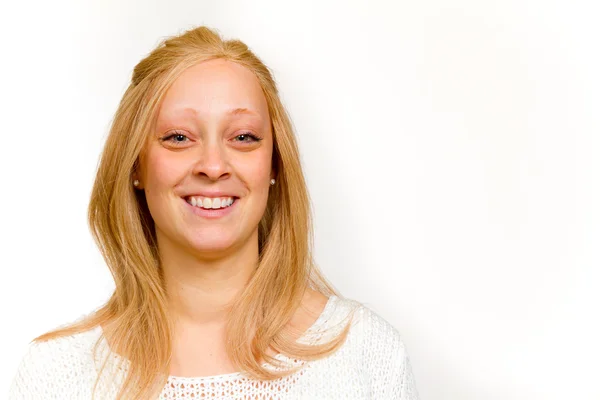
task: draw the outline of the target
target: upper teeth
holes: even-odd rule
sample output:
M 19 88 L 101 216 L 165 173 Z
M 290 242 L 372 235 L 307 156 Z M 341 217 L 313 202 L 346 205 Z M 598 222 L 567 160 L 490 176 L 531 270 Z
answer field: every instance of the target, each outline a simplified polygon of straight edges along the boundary
M 187 202 L 194 206 L 197 206 L 203 208 L 214 209 L 226 207 L 230 206 L 234 201 L 233 197 L 212 198 L 206 197 L 197 197 L 191 196 L 187 198 Z

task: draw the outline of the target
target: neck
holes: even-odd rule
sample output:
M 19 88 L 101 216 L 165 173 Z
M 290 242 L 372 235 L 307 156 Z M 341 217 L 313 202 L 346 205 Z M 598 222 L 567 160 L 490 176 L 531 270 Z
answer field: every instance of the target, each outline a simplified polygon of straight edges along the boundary
M 223 324 L 227 318 L 229 305 L 245 287 L 252 276 L 258 263 L 258 235 L 257 231 L 240 247 L 232 251 L 208 257 L 183 250 L 157 231 L 157 236 L 165 286 L 168 298 L 171 317 L 178 324 L 192 325 Z

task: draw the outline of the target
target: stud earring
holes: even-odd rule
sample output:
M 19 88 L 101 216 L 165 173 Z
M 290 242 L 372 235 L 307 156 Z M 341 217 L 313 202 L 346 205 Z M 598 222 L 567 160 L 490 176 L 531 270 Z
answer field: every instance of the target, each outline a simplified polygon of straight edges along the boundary
M 137 186 L 135 187 L 139 186 L 139 182 L 140 184 L 139 180 L 135 179 L 137 180 L 134 180 L 133 184 L 135 185 L 133 186 Z
M 271 185 L 274 185 L 275 183 L 275 179 L 271 179 L 270 182 Z

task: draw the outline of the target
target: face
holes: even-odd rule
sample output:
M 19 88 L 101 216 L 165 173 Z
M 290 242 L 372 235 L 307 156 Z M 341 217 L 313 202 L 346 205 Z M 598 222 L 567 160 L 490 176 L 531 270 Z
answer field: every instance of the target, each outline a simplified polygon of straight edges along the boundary
M 133 176 L 141 181 L 137 188 L 144 190 L 150 212 L 155 223 L 159 248 L 165 245 L 173 245 L 195 253 L 216 254 L 226 253 L 254 241 L 258 243 L 258 224 L 265 211 L 273 172 L 271 163 L 273 144 L 270 119 L 266 100 L 256 76 L 243 66 L 226 60 L 210 60 L 187 69 L 170 87 L 160 107 L 157 121 L 140 158 L 140 170 Z M 234 201 L 229 207 L 221 208 L 223 204 L 228 205 L 232 197 Z

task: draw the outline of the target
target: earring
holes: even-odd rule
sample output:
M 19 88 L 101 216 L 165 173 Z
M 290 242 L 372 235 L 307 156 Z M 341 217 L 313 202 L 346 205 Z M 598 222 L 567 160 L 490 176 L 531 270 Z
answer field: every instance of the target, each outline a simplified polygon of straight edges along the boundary
M 271 179 L 270 182 L 271 185 L 274 185 L 275 183 L 275 179 Z
M 139 182 L 140 184 L 139 180 L 135 179 L 137 180 L 134 180 L 133 184 L 135 185 L 133 186 L 137 186 L 135 187 L 139 186 Z

